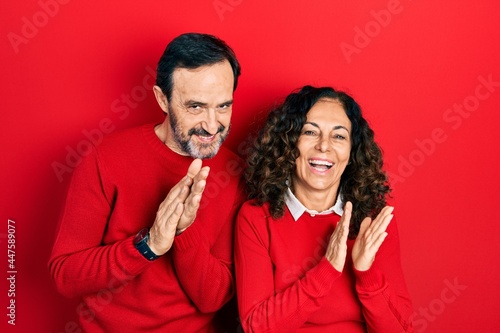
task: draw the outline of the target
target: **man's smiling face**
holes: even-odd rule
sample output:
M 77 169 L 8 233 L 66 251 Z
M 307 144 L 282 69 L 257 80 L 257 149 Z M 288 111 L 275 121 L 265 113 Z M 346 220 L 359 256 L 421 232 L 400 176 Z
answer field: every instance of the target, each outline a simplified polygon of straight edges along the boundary
M 165 142 L 167 146 L 177 153 L 203 159 L 214 157 L 229 132 L 232 110 L 234 79 L 233 71 L 228 61 L 226 61 L 194 69 L 178 68 L 173 72 L 173 86 L 171 99 L 168 103 L 168 115 L 171 128 Z

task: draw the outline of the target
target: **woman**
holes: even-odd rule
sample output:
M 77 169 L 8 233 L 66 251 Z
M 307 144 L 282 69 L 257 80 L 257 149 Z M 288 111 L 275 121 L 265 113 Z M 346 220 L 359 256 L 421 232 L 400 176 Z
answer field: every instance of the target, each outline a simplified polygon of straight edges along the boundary
M 382 153 L 374 140 L 374 134 L 361 113 L 359 105 L 348 95 L 330 88 L 316 88 L 306 85 L 299 92 L 289 95 L 282 106 L 270 113 L 249 157 L 247 179 L 251 199 L 242 206 L 237 219 L 235 257 L 238 303 L 244 332 L 412 332 L 411 314 L 412 308 L 401 269 L 397 228 L 393 216 L 393 207 L 386 206 L 386 197 L 390 190 L 383 169 Z

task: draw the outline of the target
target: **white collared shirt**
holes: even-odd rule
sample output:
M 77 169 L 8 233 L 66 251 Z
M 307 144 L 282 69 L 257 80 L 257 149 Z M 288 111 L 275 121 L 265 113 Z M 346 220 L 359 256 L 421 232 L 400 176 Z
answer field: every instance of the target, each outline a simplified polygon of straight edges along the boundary
M 319 215 L 323 215 L 335 213 L 341 217 L 343 213 L 343 207 L 342 196 L 341 194 L 337 196 L 337 200 L 333 206 L 326 210 L 321 212 L 314 210 L 307 209 L 295 196 L 289 188 L 288 188 L 284 198 L 287 206 L 294 220 L 296 221 L 306 212 L 312 216 Z

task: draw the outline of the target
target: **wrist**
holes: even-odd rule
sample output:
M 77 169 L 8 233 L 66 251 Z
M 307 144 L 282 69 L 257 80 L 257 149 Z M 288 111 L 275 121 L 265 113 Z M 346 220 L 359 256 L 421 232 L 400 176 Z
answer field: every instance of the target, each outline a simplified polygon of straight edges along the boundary
M 353 260 L 353 265 L 354 269 L 361 272 L 366 271 L 370 269 L 373 263 L 373 260 L 369 261 L 370 260 L 363 260 L 359 259 L 357 260 Z
M 149 261 L 153 261 L 159 258 L 161 256 L 156 254 L 157 252 L 153 251 L 157 249 L 152 249 L 151 246 L 149 230 L 148 228 L 144 228 L 137 234 L 134 240 L 134 245 L 139 252 Z
M 149 237 L 146 242 L 147 245 L 151 251 L 152 252 L 157 256 L 161 256 L 163 253 L 157 249 L 153 242 L 152 243 L 151 237 Z

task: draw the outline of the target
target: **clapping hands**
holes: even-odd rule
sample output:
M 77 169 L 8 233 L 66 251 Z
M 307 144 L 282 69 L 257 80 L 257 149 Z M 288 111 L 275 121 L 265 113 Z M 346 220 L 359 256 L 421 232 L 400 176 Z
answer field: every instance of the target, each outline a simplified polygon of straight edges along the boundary
M 196 216 L 209 172 L 209 167 L 202 167 L 202 161 L 196 158 L 189 167 L 186 175 L 171 189 L 163 202 L 161 203 L 157 212 L 155 221 L 150 230 L 150 236 L 148 245 L 155 254 L 162 255 L 170 249 L 173 243 L 175 236 L 180 234 L 192 224 Z
M 360 271 L 365 271 L 369 269 L 374 261 L 377 253 L 380 247 L 387 236 L 386 230 L 393 217 L 392 213 L 394 208 L 390 206 L 386 206 L 380 212 L 374 220 L 368 217 L 363 220 L 352 250 L 352 257 L 354 268 Z M 347 245 L 346 245 L 352 211 L 352 206 L 351 202 L 347 202 L 344 208 L 344 212 L 333 233 L 330 238 L 330 241 L 325 256 L 336 270 L 340 272 L 343 270 L 347 253 Z

